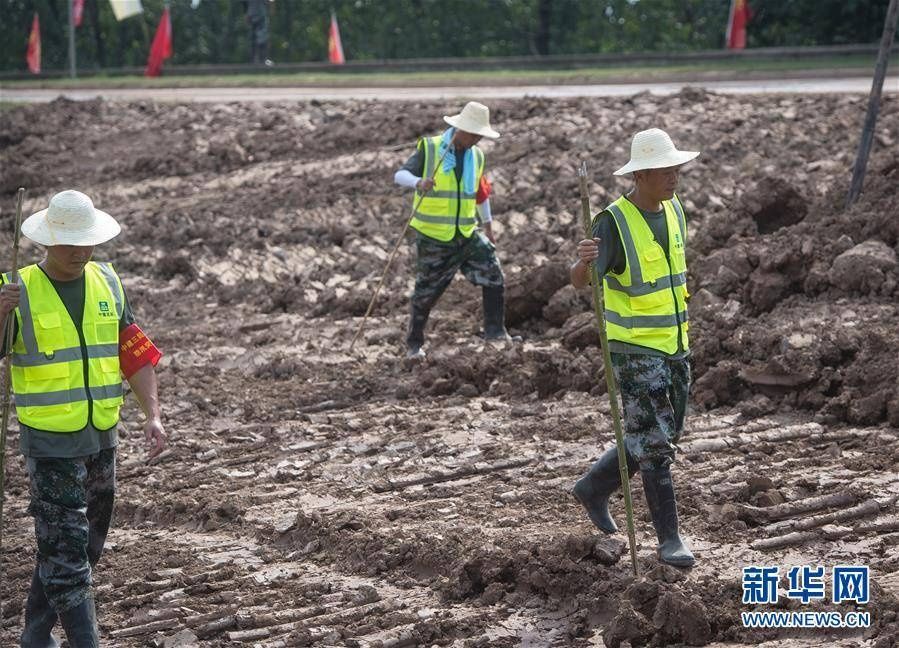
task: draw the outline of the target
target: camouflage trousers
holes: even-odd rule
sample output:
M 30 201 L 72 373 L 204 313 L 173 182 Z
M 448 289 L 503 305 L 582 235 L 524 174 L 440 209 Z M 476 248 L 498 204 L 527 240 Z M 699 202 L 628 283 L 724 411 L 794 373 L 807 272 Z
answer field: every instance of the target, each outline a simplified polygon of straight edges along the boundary
M 690 380 L 689 358 L 674 359 L 639 354 L 613 353 L 611 354 L 612 366 L 620 392 L 623 410 L 623 424 L 626 448 L 631 457 L 639 463 L 641 470 L 652 470 L 668 466 L 674 461 L 677 444 L 684 430 Z
M 445 243 L 420 235 L 417 240 L 416 283 L 411 299 L 411 315 L 407 343 L 411 346 L 422 346 L 424 338 L 424 329 L 431 310 L 450 284 L 459 269 L 471 283 L 485 288 L 485 304 L 488 299 L 488 291 L 499 293 L 498 299 L 501 307 L 504 284 L 504 276 L 493 245 L 482 232 L 477 231 L 469 238 L 458 236 L 452 241 Z
M 111 521 L 115 492 L 115 448 L 109 448 L 91 456 L 72 458 L 27 458 L 31 497 L 29 512 L 34 517 L 37 546 L 36 567 L 38 578 L 33 580 L 32 589 L 39 587 L 43 589 L 43 594 L 56 612 L 62 612 L 78 605 L 89 595 L 92 582 L 92 567 L 100 558 Z M 28 596 L 39 600 L 42 593 L 33 591 Z

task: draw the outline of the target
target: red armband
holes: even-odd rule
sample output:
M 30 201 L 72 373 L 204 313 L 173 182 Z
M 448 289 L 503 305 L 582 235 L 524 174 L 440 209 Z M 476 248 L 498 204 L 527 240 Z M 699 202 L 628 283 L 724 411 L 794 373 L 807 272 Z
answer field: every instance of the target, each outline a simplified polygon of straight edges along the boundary
M 145 365 L 150 364 L 156 366 L 162 354 L 152 341 L 148 338 L 138 325 L 133 323 L 119 333 L 120 350 L 119 357 L 121 370 L 125 378 L 129 378 Z
M 491 184 L 486 176 L 482 176 L 479 185 L 476 195 L 476 204 L 481 204 L 488 199 L 492 190 Z

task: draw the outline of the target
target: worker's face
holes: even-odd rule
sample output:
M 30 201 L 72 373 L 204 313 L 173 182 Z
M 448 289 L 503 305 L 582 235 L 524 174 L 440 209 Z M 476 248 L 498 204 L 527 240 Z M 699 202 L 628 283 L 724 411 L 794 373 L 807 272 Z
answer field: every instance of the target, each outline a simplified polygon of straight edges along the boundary
M 476 144 L 481 140 L 481 136 L 463 131 L 457 130 L 455 138 L 455 147 L 461 150 L 465 150 L 470 148 Z
M 74 279 L 79 277 L 83 274 L 85 265 L 91 260 L 94 246 L 55 245 L 47 247 L 47 265 L 52 274 L 64 279 Z
M 656 200 L 670 200 L 673 196 L 677 188 L 681 165 L 670 167 L 644 170 L 635 172 L 635 178 L 642 192 L 650 198 Z

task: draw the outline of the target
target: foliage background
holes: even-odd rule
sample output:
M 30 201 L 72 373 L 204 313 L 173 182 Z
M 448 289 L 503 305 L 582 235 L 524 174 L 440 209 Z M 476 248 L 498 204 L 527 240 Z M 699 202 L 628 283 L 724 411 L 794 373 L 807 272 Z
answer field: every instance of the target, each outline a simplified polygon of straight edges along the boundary
M 327 57 L 327 29 L 331 9 L 337 14 L 347 60 L 704 50 L 723 47 L 730 0 L 275 0 L 268 5 L 270 20 L 270 57 L 277 62 L 324 61 Z M 753 16 L 748 29 L 748 47 L 822 45 L 877 42 L 881 36 L 888 0 L 750 0 Z M 173 64 L 245 63 L 249 57 L 249 32 L 242 0 L 201 0 L 197 9 L 192 9 L 190 0 L 170 0 L 174 38 Z M 85 0 L 84 22 L 76 31 L 78 69 L 143 66 L 166 0 L 143 0 L 144 13 L 117 23 L 108 0 Z M 3 37 L 0 41 L 0 70 L 25 70 L 25 51 L 33 13 L 37 10 L 41 23 L 43 70 L 67 67 L 67 0 L 0 0 L 0 15 Z

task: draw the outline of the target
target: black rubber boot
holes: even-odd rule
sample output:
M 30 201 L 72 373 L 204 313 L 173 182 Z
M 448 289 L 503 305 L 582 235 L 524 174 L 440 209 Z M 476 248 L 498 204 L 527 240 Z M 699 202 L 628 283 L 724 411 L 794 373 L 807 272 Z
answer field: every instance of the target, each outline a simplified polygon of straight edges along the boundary
M 57 614 L 48 601 L 38 574 L 38 570 L 35 566 L 25 610 L 25 621 L 20 643 L 22 648 L 58 648 L 59 644 L 52 634 L 52 630 L 57 621 Z
M 65 630 L 69 644 L 71 648 L 99 648 L 99 642 L 95 603 L 92 596 L 88 596 L 78 605 L 59 614 L 61 624 Z
M 512 336 L 510 336 L 506 330 L 504 322 L 504 286 L 486 286 L 482 287 L 484 319 L 484 340 L 501 340 L 512 341 Z
M 660 560 L 677 567 L 689 567 L 694 565 L 695 561 L 694 556 L 681 539 L 679 535 L 678 520 L 676 501 L 669 467 L 652 470 L 645 470 L 641 472 L 645 494 L 659 542 L 658 553 Z
M 429 312 L 424 312 L 412 305 L 406 341 L 407 345 L 407 358 L 414 359 L 419 359 L 424 358 L 425 354 L 422 348 L 424 344 L 424 332 L 429 316 Z
M 575 483 L 572 493 L 575 497 L 585 508 L 591 521 L 602 531 L 608 534 L 616 533 L 618 528 L 615 522 L 611 517 L 608 508 L 609 497 L 621 486 L 621 481 L 618 461 L 617 448 L 613 446 L 604 452 L 585 475 Z M 627 458 L 629 478 L 638 471 L 638 465 L 628 453 Z

